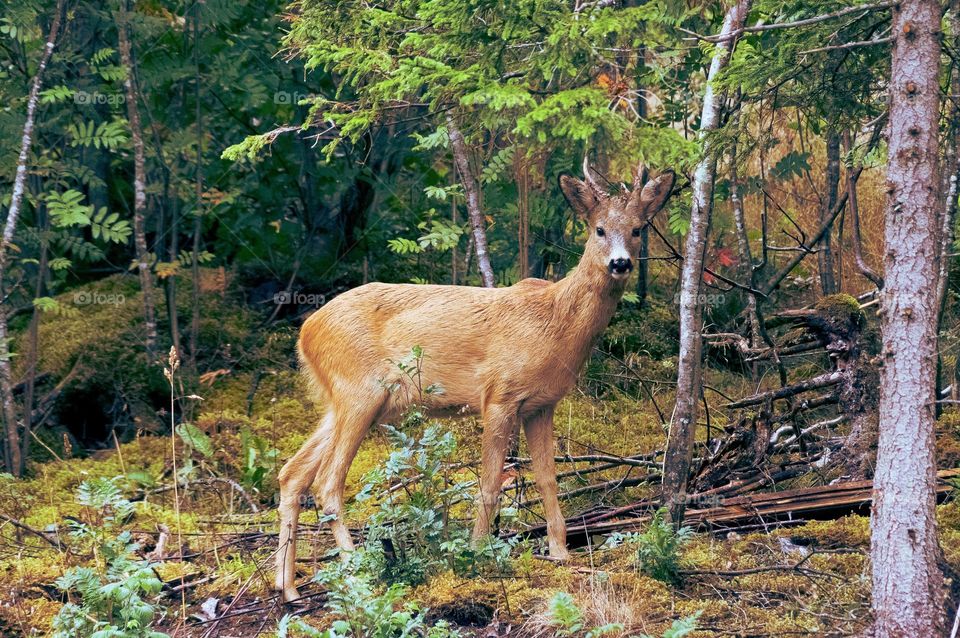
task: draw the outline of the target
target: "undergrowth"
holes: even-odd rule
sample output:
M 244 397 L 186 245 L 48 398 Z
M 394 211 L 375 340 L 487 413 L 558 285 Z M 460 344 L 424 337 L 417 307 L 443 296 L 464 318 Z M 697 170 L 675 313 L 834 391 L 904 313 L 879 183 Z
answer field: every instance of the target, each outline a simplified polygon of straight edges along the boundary
M 70 599 L 52 621 L 53 638 L 75 638 L 82 635 L 91 638 L 167 638 L 166 634 L 151 629 L 160 609 L 154 600 L 163 586 L 150 563 L 135 557 L 138 546 L 132 539 L 130 531 L 119 529 L 124 520 L 133 515 L 134 505 L 123 496 L 116 480 L 100 478 L 83 482 L 78 490 L 77 502 L 84 507 L 87 518 L 70 521 L 72 550 L 77 553 L 92 552 L 94 565 L 70 568 L 55 584 Z

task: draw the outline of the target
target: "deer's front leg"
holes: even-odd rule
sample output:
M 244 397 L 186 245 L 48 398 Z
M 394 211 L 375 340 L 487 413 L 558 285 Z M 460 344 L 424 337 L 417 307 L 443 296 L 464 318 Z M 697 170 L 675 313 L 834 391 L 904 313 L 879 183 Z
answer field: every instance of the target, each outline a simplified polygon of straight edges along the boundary
M 526 419 L 524 425 L 527 444 L 532 460 L 536 484 L 541 496 L 546 518 L 550 556 L 559 559 L 567 559 L 569 555 L 566 544 L 566 525 L 558 501 L 555 462 L 554 458 L 555 450 L 553 422 L 553 407 L 551 406 Z
M 519 427 L 516 407 L 511 405 L 490 405 L 484 409 L 484 424 L 481 447 L 480 499 L 477 518 L 473 535 L 474 541 L 490 533 L 490 523 L 496 515 L 501 491 L 503 467 L 509 445 L 513 437 L 517 434 Z

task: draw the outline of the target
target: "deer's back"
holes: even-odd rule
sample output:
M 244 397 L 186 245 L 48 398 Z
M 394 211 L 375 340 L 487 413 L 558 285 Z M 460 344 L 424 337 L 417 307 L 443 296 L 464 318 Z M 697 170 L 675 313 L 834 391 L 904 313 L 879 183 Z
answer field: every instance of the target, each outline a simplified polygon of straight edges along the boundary
M 550 402 L 559 399 L 576 376 L 576 369 L 566 369 L 559 357 L 551 353 L 552 333 L 560 329 L 550 294 L 552 284 L 541 280 L 525 280 L 512 287 L 493 289 L 474 287 L 371 283 L 341 294 L 310 317 L 301 329 L 300 346 L 302 356 L 327 383 L 346 382 L 393 387 L 399 384 L 408 393 L 411 379 L 397 364 L 410 365 L 412 348 L 419 345 L 424 355 L 418 371 L 420 387 L 436 385 L 440 390 L 427 401 L 439 408 L 462 408 L 473 413 L 483 400 L 525 400 L 541 392 Z

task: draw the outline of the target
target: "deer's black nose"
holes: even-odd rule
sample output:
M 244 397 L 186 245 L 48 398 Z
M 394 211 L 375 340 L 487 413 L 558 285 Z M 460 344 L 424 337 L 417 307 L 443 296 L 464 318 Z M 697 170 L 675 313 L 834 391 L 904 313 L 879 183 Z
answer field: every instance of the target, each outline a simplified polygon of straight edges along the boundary
M 631 258 L 618 258 L 616 259 L 612 259 L 609 264 L 609 269 L 611 273 L 620 274 L 629 273 L 633 267 Z

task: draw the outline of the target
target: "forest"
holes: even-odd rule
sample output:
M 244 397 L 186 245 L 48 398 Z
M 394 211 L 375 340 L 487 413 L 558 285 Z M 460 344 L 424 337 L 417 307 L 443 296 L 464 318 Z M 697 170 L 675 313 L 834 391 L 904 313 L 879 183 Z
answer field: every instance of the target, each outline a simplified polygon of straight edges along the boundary
M 238 637 L 386 638 L 812 636 L 960 636 L 960 239 L 956 235 L 960 172 L 960 0 L 101 0 L 3 0 L 0 20 L 0 635 L 103 638 Z

